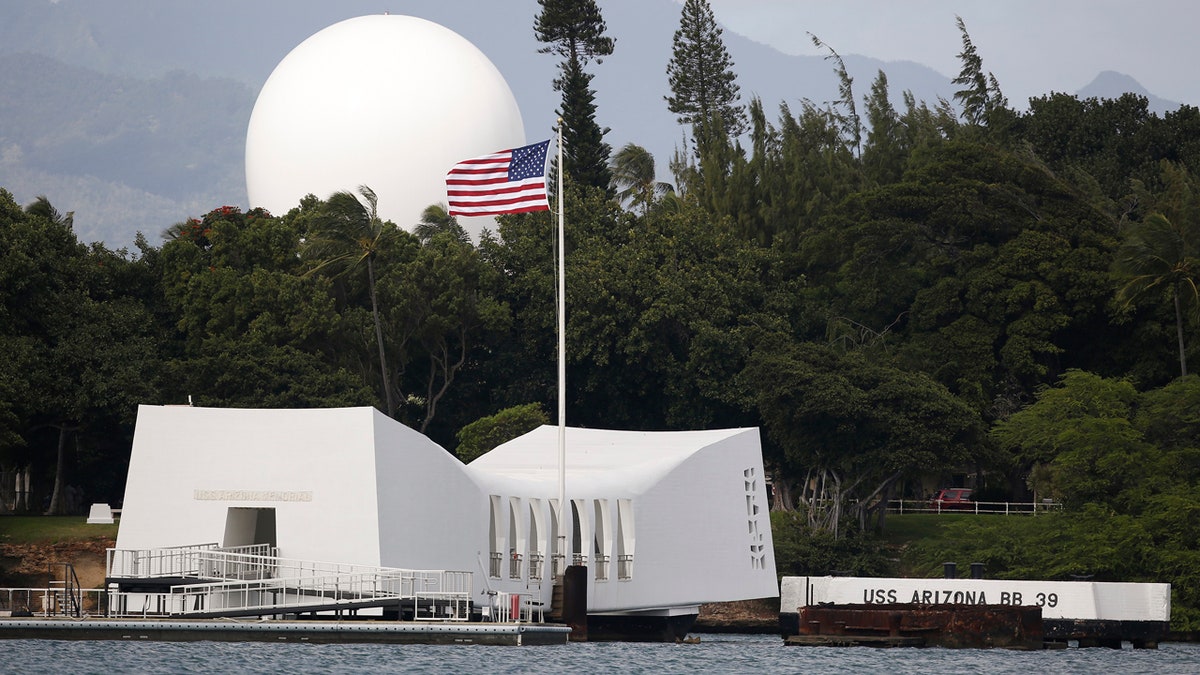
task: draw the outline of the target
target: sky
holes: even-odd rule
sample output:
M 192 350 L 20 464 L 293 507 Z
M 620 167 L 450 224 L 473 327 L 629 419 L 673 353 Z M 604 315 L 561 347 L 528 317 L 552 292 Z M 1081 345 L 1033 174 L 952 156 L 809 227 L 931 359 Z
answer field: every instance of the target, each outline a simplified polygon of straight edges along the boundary
M 954 18 L 961 15 L 986 71 L 993 72 L 1011 105 L 1023 109 L 1028 98 L 1054 91 L 1073 93 L 1091 82 L 1100 71 L 1113 70 L 1133 77 L 1153 94 L 1175 102 L 1200 105 L 1200 80 L 1195 71 L 1200 62 L 1200 1 L 1185 0 L 709 0 L 717 19 L 729 29 L 790 54 L 821 55 L 807 33 L 812 33 L 841 54 L 859 54 L 889 61 L 914 60 L 952 78 L 958 74 L 962 43 Z

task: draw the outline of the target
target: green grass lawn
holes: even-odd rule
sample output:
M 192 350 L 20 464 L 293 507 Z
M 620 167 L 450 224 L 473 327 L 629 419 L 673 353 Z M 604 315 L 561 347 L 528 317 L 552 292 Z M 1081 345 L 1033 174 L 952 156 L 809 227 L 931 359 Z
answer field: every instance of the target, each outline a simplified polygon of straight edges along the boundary
M 945 536 L 945 528 L 948 524 L 958 522 L 968 518 L 993 517 L 971 514 L 949 513 L 936 514 L 932 513 L 903 514 L 887 514 L 885 530 L 882 537 L 887 545 L 901 545 L 916 540 L 932 540 L 939 539 Z
M 92 539 L 100 537 L 115 538 L 118 530 L 118 524 L 87 524 L 85 516 L 0 516 L 0 543 L 11 543 L 15 544 L 39 542 L 54 543 Z
M 885 546 L 895 552 L 896 574 L 903 577 L 936 577 L 942 574 L 941 563 L 937 561 L 923 560 L 921 555 L 910 545 L 919 541 L 923 547 L 938 549 L 943 548 L 943 544 L 949 545 L 953 544 L 946 530 L 948 525 L 972 518 L 993 518 L 998 516 L 952 513 L 920 513 L 899 515 L 889 514 L 886 521 L 886 528 L 881 537 Z

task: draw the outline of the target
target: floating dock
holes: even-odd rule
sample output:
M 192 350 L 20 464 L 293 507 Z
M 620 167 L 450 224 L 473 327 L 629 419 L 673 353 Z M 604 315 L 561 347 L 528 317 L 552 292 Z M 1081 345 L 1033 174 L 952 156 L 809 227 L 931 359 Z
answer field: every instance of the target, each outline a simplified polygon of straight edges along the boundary
M 325 643 L 452 644 L 525 646 L 566 644 L 571 630 L 568 626 L 555 624 L 430 622 L 284 620 L 239 621 L 235 620 L 151 620 L 94 618 L 76 619 L 50 618 L 0 618 L 0 639 L 155 641 L 189 642 L 194 641 Z

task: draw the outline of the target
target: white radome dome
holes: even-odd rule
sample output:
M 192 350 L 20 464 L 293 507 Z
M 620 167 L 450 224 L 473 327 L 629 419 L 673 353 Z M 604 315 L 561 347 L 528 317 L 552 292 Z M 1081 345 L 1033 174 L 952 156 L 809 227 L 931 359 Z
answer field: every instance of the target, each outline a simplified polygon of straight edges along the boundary
M 278 215 L 298 206 L 301 199 L 311 193 L 324 200 L 337 190 L 357 193 L 360 185 L 368 186 L 377 193 L 379 215 L 410 231 L 427 205 L 446 202 L 445 175 L 460 160 L 526 144 L 523 123 L 514 97 L 502 75 L 481 51 L 455 32 L 425 19 L 398 15 L 374 15 L 348 19 L 321 30 L 298 45 L 276 67 L 261 90 L 251 116 L 246 137 L 246 179 L 250 207 L 263 207 Z M 460 222 L 475 236 L 481 226 L 493 227 L 491 218 L 469 218 Z

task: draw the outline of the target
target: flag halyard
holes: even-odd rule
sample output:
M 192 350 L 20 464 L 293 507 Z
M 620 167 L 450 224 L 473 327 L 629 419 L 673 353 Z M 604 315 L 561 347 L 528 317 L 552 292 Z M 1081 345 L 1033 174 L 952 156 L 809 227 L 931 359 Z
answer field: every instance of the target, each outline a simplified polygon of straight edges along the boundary
M 452 216 L 487 216 L 549 210 L 545 178 L 545 168 L 549 139 L 542 142 L 468 159 L 458 163 L 447 174 L 448 213 Z

